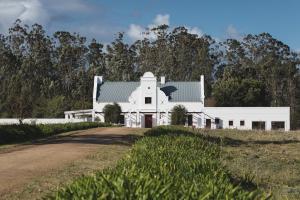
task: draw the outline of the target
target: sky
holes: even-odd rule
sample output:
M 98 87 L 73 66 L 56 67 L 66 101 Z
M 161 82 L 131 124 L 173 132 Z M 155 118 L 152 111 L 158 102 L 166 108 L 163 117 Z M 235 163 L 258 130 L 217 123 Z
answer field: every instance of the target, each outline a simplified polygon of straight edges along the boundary
M 177 26 L 185 26 L 192 33 L 200 35 L 207 34 L 220 41 L 229 38 L 241 39 L 245 34 L 258 34 L 263 32 L 267 32 L 277 39 L 289 45 L 293 50 L 300 51 L 300 0 L 200 0 L 186 0 L 182 1 L 170 0 L 71 0 L 0 0 L 0 33 L 7 33 L 8 28 L 12 25 L 15 20 L 19 18 L 25 23 L 30 25 L 34 23 L 38 23 L 43 25 L 49 34 L 51 34 L 58 30 L 63 31 L 77 32 L 89 39 L 94 38 L 105 44 L 111 42 L 116 36 L 117 32 L 124 32 L 126 40 L 129 42 L 144 37 L 142 33 L 146 28 L 150 28 L 162 24 L 166 24 L 173 28 Z

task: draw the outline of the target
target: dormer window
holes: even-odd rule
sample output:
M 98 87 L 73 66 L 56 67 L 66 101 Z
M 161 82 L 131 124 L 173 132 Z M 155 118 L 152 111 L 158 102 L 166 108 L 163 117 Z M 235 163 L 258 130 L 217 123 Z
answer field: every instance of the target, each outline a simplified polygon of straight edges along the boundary
M 152 100 L 152 98 L 150 97 L 145 97 L 145 104 L 151 104 Z

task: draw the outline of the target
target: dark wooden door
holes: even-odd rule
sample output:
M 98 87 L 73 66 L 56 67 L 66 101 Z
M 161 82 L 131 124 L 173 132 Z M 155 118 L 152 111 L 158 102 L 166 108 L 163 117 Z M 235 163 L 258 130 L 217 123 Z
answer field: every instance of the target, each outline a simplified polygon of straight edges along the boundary
M 188 115 L 188 126 L 192 126 L 193 124 L 193 116 L 192 115 Z
M 206 119 L 206 127 L 207 129 L 211 129 L 211 119 Z
M 152 128 L 152 115 L 145 115 L 145 128 Z

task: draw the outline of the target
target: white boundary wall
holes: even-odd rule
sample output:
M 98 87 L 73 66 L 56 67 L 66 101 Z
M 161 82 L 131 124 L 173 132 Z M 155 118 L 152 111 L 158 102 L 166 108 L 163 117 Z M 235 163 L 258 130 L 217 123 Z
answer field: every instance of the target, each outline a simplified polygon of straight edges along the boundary
M 241 129 L 247 130 L 252 129 L 252 121 L 264 121 L 266 130 L 271 130 L 271 121 L 281 121 L 285 122 L 285 132 L 290 130 L 290 107 L 204 107 L 205 118 L 207 119 L 211 118 L 212 120 L 211 128 L 216 128 L 216 123 L 215 125 L 214 119 L 219 117 L 222 128 L 226 128 Z M 240 126 L 240 120 L 246 121 L 244 126 Z M 233 126 L 229 126 L 229 120 L 233 121 Z
M 27 124 L 59 124 L 70 123 L 85 122 L 90 120 L 84 119 L 78 119 L 72 118 L 74 119 L 56 118 L 27 118 L 29 119 L 24 119 L 23 118 L 22 123 Z M 18 118 L 3 118 L 1 119 L 0 120 L 0 125 L 18 124 L 20 123 Z

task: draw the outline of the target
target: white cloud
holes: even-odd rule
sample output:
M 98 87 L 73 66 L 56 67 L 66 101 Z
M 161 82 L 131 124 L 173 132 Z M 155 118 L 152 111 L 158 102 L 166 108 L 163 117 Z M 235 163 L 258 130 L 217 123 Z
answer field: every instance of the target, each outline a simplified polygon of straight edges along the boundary
M 6 32 L 7 30 L 12 24 L 16 19 L 21 19 L 23 22 L 28 23 L 39 23 L 43 24 L 48 22 L 50 18 L 47 12 L 40 1 L 38 0 L 2 0 L 0 3 L 0 30 Z
M 129 28 L 127 32 L 128 36 L 133 39 L 136 40 L 142 40 L 145 36 L 144 37 L 143 33 L 145 30 L 145 28 L 144 28 L 139 25 L 134 24 L 130 24 Z
M 47 25 L 52 19 L 56 15 L 64 15 L 68 12 L 85 12 L 90 10 L 90 6 L 82 0 L 50 0 L 52 1 L 44 0 L 0 0 L 0 32 L 7 32 L 9 27 L 11 27 L 14 22 L 18 19 L 27 24 L 31 24 L 38 23 L 43 25 Z
M 154 18 L 153 22 L 145 27 L 143 27 L 140 25 L 135 24 L 131 24 L 130 23 L 129 28 L 127 31 L 127 35 L 133 40 L 140 40 L 145 38 L 154 39 L 157 37 L 152 32 L 148 34 L 144 34 L 147 32 L 146 29 L 151 29 L 160 25 L 167 25 L 171 24 L 169 22 L 170 15 L 169 14 L 161 15 L 163 14 L 159 14 Z
M 142 26 L 137 24 L 130 24 L 128 31 L 127 29 L 127 34 L 131 40 L 141 40 L 145 38 L 152 39 L 156 39 L 156 35 L 152 32 L 145 34 L 146 31 L 147 33 L 146 29 L 151 29 L 160 25 L 170 25 L 170 15 L 168 14 L 159 14 L 154 18 L 153 22 L 145 27 Z M 203 36 L 203 32 L 200 28 L 196 27 L 186 27 L 189 33 L 193 34 L 197 34 L 199 37 Z
M 233 25 L 229 25 L 226 30 L 226 36 L 231 39 L 235 39 L 240 40 L 242 39 L 242 36 Z
M 169 22 L 170 15 L 169 14 L 161 15 L 163 14 L 160 14 L 156 15 L 156 16 L 153 22 L 155 26 L 156 24 L 156 26 L 163 25 L 167 25 L 171 24 Z
M 191 34 L 195 34 L 199 36 L 200 37 L 204 35 L 203 31 L 197 27 L 186 27 L 189 33 Z

